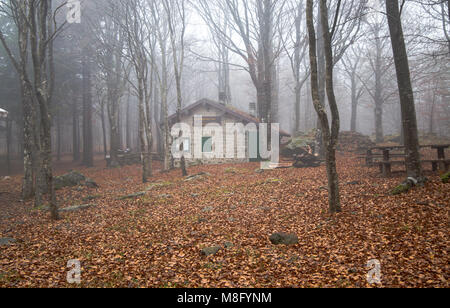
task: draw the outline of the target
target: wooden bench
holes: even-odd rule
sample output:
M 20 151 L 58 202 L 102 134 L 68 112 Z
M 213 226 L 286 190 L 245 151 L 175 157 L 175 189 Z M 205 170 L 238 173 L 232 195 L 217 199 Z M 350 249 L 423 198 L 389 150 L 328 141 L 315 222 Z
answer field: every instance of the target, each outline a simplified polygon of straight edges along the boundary
M 391 170 L 393 165 L 406 165 L 406 161 L 407 155 L 398 153 L 390 153 L 393 151 L 397 151 L 406 150 L 405 146 L 380 146 L 369 149 L 365 158 L 366 160 L 366 165 L 370 167 L 378 165 L 383 176 L 387 177 L 391 175 Z M 448 172 L 450 163 L 450 160 L 445 158 L 445 149 L 449 148 L 450 145 L 423 145 L 419 148 L 430 148 L 436 150 L 438 155 L 438 159 L 428 160 L 421 160 L 421 164 L 431 163 L 434 171 L 442 170 L 443 171 Z M 399 161 L 391 160 L 391 158 L 404 158 L 404 160 Z M 375 153 L 374 155 L 373 151 L 382 151 L 382 154 Z M 377 160 L 381 159 L 381 161 Z
M 380 171 L 383 175 L 383 176 L 387 177 L 391 176 L 392 172 L 392 166 L 397 165 L 405 165 L 406 167 L 406 161 L 383 161 L 379 162 L 375 162 L 374 164 L 379 166 L 380 170 Z M 450 159 L 445 159 L 447 160 L 422 160 L 421 163 L 422 165 L 430 163 L 432 164 L 432 171 L 435 172 L 439 170 L 443 170 L 446 172 L 450 171 L 449 170 L 450 164 Z
M 442 171 L 448 172 L 450 167 L 450 159 L 439 159 L 437 160 L 422 160 L 421 162 L 422 164 L 431 163 L 433 172 L 435 172 L 439 170 L 444 170 Z
M 406 165 L 406 162 L 404 161 L 382 161 L 378 162 L 375 162 L 374 164 L 379 166 L 380 170 L 384 177 L 388 177 L 391 176 L 392 172 L 392 166 L 397 165 Z
M 362 155 L 357 157 L 359 159 L 364 159 L 367 167 L 372 167 L 378 163 L 379 163 L 379 159 L 384 159 L 384 155 L 382 154 L 372 154 L 370 157 Z M 404 154 L 390 154 L 389 157 L 392 158 L 406 158 L 406 155 Z

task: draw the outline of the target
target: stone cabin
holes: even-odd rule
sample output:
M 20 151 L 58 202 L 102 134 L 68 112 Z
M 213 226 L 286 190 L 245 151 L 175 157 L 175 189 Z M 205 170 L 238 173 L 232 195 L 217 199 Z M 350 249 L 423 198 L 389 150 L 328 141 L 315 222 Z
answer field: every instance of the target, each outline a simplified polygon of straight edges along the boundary
M 190 125 L 193 131 L 195 117 L 201 115 L 203 127 L 209 124 L 217 124 L 224 130 L 223 152 L 224 151 L 223 157 L 216 157 L 212 158 L 209 154 L 215 149 L 214 138 L 204 129 L 202 135 L 202 149 L 203 155 L 202 159 L 196 158 L 186 159 L 189 165 L 198 164 L 245 163 L 251 161 L 260 161 L 258 153 L 258 144 L 253 141 L 257 138 L 250 138 L 249 134 L 255 134 L 255 132 L 246 132 L 245 139 L 245 145 L 238 141 L 237 134 L 234 136 L 226 136 L 226 127 L 227 123 L 235 124 L 240 123 L 245 126 L 252 123 L 257 125 L 261 122 L 252 114 L 256 113 L 255 104 L 250 104 L 250 113 L 238 109 L 224 104 L 207 99 L 203 99 L 185 108 L 181 112 L 181 122 Z M 234 158 L 227 158 L 225 154 L 227 147 L 227 139 L 231 141 L 230 137 L 235 140 L 234 149 Z M 189 152 L 193 154 L 195 145 L 195 138 L 192 136 L 190 140 L 186 139 L 183 143 L 185 148 L 190 148 Z M 280 129 L 280 144 L 285 143 L 291 136 L 286 132 Z M 177 123 L 177 115 L 175 114 L 169 117 L 169 126 L 171 127 Z M 245 150 L 245 158 L 238 157 L 238 152 L 243 153 Z M 179 166 L 179 161 L 175 163 Z M 258 137 L 257 131 L 255 137 Z

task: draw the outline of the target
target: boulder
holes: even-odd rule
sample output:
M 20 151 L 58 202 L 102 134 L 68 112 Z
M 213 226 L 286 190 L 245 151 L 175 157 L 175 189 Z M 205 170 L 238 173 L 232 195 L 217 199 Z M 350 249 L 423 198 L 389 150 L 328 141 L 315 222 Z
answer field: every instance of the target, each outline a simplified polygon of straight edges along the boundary
M 316 135 L 315 130 L 311 132 L 306 134 L 302 133 L 298 133 L 291 141 L 288 145 L 283 147 L 281 150 L 281 154 L 282 156 L 291 158 L 295 155 L 301 155 L 306 153 L 313 152 L 316 142 Z
M 221 249 L 221 247 L 217 246 L 213 246 L 215 247 L 207 247 L 202 249 L 202 255 L 207 256 L 216 255 Z
M 89 178 L 88 178 L 85 183 L 85 186 L 92 189 L 99 188 L 99 186 L 96 182 Z
M 234 247 L 234 244 L 231 242 L 226 242 L 225 241 L 224 246 L 226 249 L 230 249 Z
M 214 209 L 214 207 L 210 206 L 208 206 L 204 208 L 203 207 L 202 212 L 206 213 L 208 212 L 212 212 Z
M 86 177 L 82 174 L 78 172 L 74 171 L 71 171 L 70 173 L 60 176 L 55 177 L 54 180 L 54 185 L 56 190 L 59 190 L 68 187 L 82 186 L 86 186 L 90 188 L 96 188 L 99 186 L 93 180 Z
M 0 238 L 0 246 L 7 246 L 11 244 L 16 242 L 16 240 L 12 238 Z
M 275 233 L 269 237 L 272 244 L 277 245 L 294 245 L 298 244 L 299 240 L 297 235 L 293 234 L 281 233 Z

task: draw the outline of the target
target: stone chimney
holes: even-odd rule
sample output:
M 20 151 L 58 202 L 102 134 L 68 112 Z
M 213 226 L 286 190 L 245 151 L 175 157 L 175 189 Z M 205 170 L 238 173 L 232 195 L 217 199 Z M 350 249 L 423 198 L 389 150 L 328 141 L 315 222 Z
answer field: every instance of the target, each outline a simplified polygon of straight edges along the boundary
M 249 105 L 249 114 L 254 117 L 257 117 L 256 110 L 256 103 L 252 102 Z

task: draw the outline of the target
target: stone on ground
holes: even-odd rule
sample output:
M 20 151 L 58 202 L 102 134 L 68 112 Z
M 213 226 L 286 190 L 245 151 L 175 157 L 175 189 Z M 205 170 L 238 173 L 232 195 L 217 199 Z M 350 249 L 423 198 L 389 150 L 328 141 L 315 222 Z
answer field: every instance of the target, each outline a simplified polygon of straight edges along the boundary
M 96 188 L 99 186 L 93 180 L 86 177 L 82 174 L 78 172 L 74 171 L 72 171 L 67 174 L 60 176 L 55 177 L 54 180 L 54 185 L 56 190 L 59 190 L 68 187 L 82 186 L 86 186 L 90 188 Z
M 221 247 L 217 246 L 213 246 L 215 247 L 207 247 L 202 249 L 202 255 L 207 256 L 209 256 L 217 254 L 221 249 Z
M 185 182 L 188 182 L 196 180 L 203 179 L 207 177 L 211 176 L 211 174 L 204 172 L 202 172 L 200 173 L 186 177 Z
M 269 237 L 272 244 L 277 245 L 294 245 L 298 244 L 299 240 L 297 235 L 293 234 L 281 233 L 275 233 Z
M 0 238 L 0 246 L 6 246 L 16 242 L 16 240 L 12 238 Z

